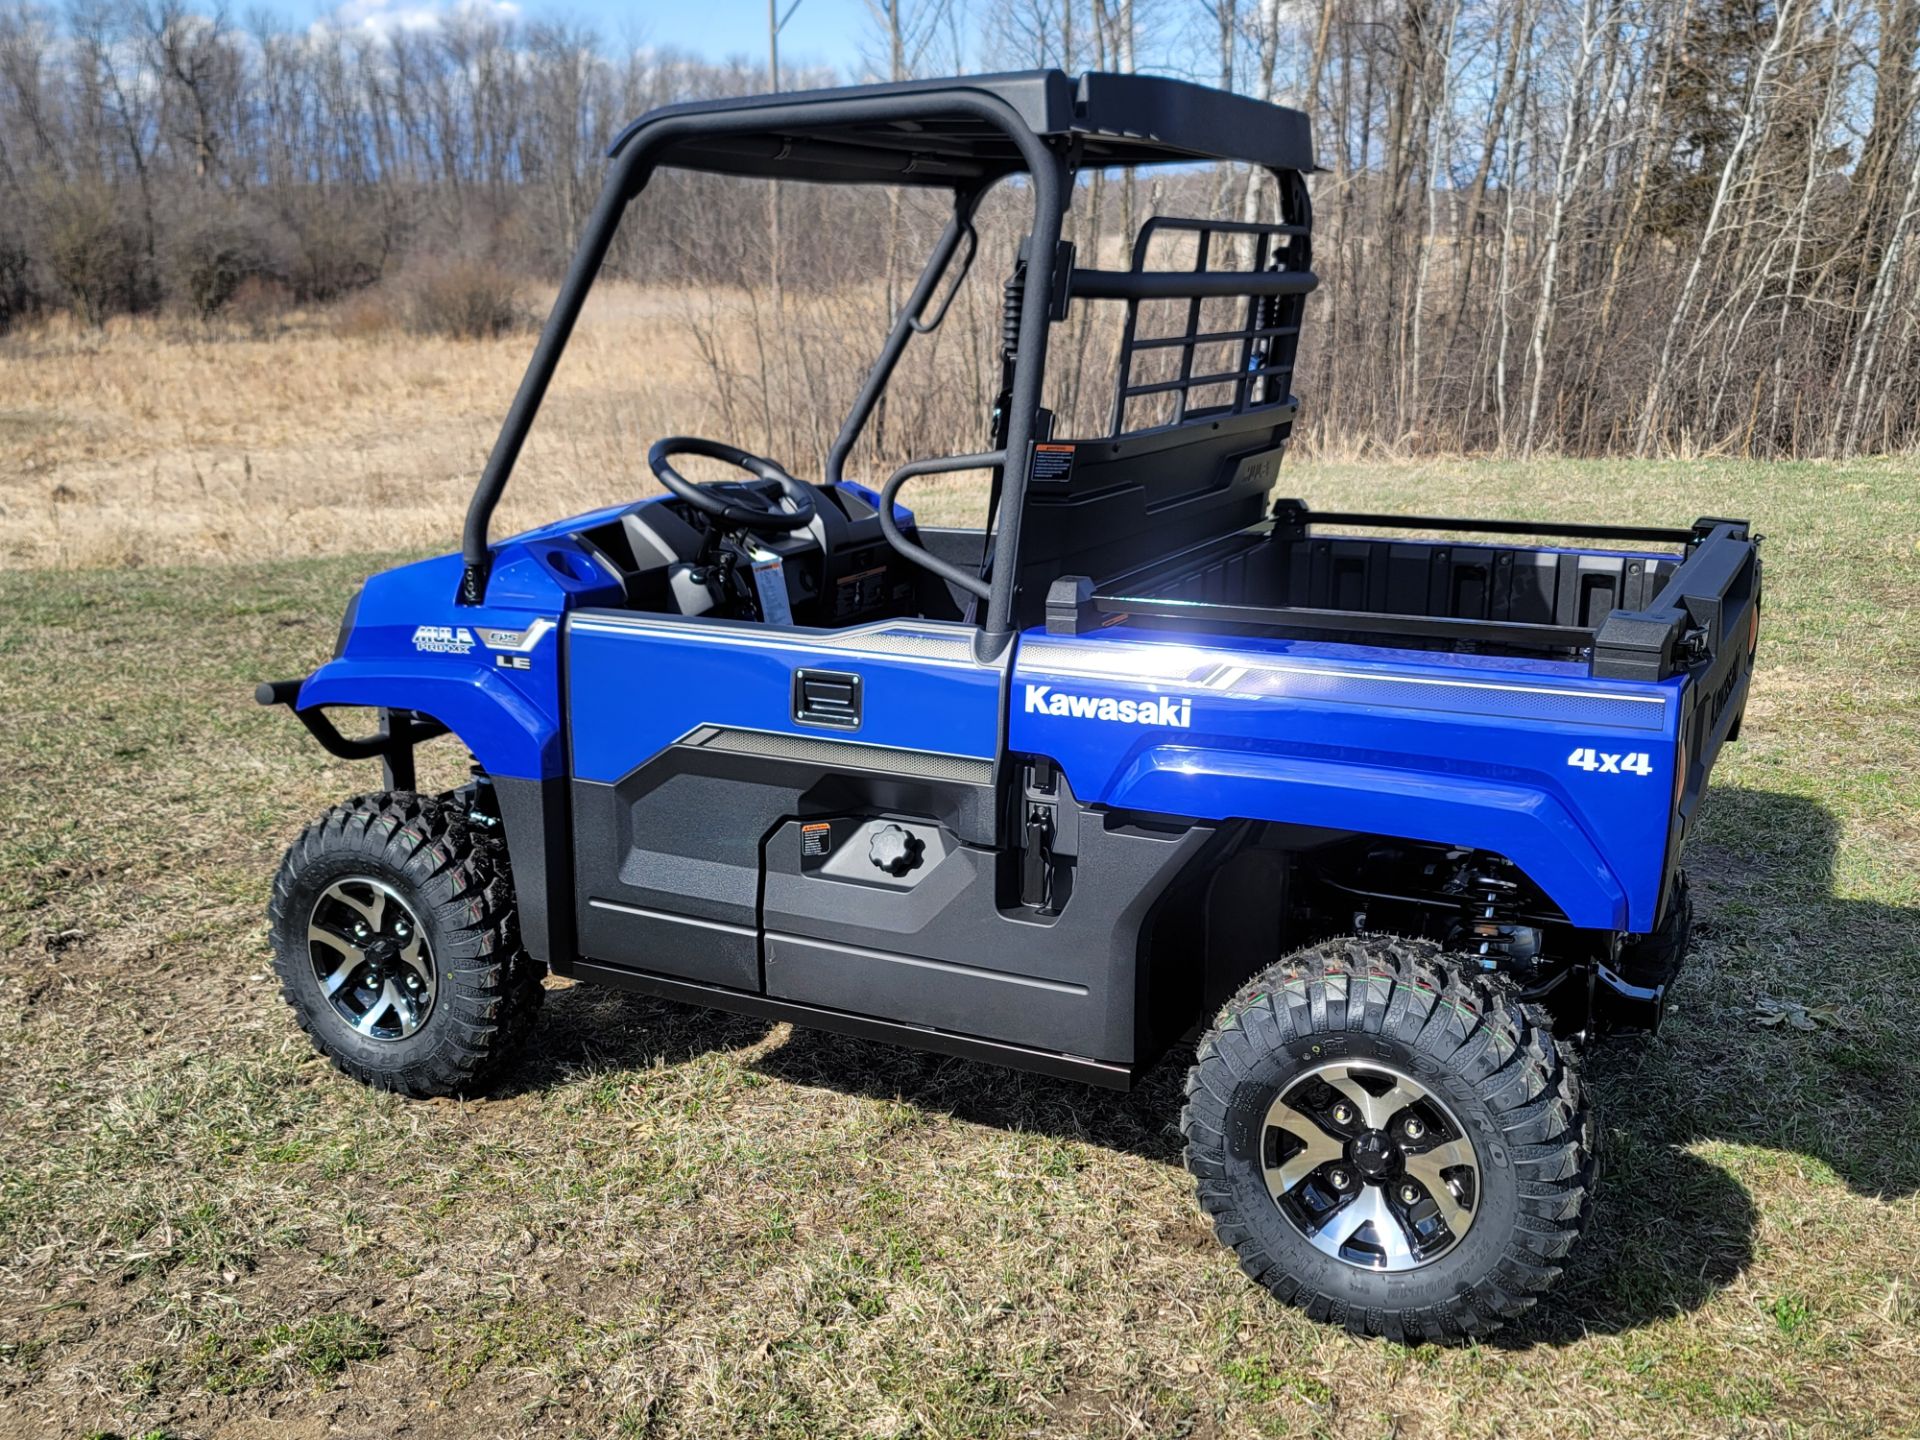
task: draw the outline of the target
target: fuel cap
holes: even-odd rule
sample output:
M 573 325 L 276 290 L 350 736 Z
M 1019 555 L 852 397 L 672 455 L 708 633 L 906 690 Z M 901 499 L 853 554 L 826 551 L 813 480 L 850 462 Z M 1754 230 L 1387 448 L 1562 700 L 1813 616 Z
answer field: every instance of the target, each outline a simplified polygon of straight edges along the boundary
M 869 860 L 878 869 L 894 877 L 904 876 L 919 865 L 924 848 L 924 842 L 900 825 L 886 824 L 873 833 L 869 848 Z

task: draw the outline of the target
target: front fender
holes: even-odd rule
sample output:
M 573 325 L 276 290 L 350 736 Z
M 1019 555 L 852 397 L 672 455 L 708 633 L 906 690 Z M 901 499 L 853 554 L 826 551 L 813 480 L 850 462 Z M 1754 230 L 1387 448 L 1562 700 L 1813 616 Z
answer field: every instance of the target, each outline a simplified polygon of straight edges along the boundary
M 490 776 L 539 780 L 564 773 L 565 761 L 558 692 L 560 620 L 573 601 L 604 602 L 615 588 L 576 552 L 568 550 L 563 538 L 507 542 L 492 586 L 505 600 L 485 607 L 455 607 L 452 598 L 459 579 L 459 556 L 443 556 L 399 567 L 370 577 L 347 612 L 335 657 L 306 679 L 293 703 L 298 711 L 335 705 L 421 712 L 460 737 Z
M 376 661 L 336 660 L 320 666 L 301 686 L 295 708 L 301 710 L 332 705 L 410 709 L 429 715 L 461 738 L 488 775 L 537 779 L 560 773 L 563 767 L 562 741 L 556 721 L 485 665 L 449 663 L 442 656 L 429 674 L 419 665 L 400 666 Z
M 1614 930 L 1629 928 L 1628 893 L 1575 817 L 1554 797 L 1534 787 L 1468 775 L 1429 774 L 1281 754 L 1163 743 L 1143 751 L 1122 774 L 1106 800 L 1114 807 L 1177 815 L 1220 815 L 1371 833 L 1497 852 L 1515 861 L 1576 926 Z

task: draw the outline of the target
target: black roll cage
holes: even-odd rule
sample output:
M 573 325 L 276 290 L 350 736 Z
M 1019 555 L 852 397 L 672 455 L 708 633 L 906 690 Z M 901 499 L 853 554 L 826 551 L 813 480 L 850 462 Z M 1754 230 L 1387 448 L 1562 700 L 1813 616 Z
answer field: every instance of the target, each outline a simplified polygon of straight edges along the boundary
M 680 166 L 712 172 L 857 184 L 894 183 L 949 188 L 955 207 L 831 447 L 822 479 L 836 481 L 912 336 L 936 327 L 974 259 L 974 214 L 987 188 L 1013 174 L 1029 176 L 1033 198 L 1002 443 L 986 453 L 911 461 L 886 481 L 879 513 L 889 541 L 922 565 L 986 602 L 982 643 L 995 651 L 1011 636 L 1028 455 L 1037 435 L 1049 329 L 1069 296 L 1132 300 L 1304 294 L 1315 282 L 1304 270 L 1232 276 L 1076 269 L 1060 243 L 1063 215 L 1078 168 L 1233 159 L 1271 171 L 1285 185 L 1312 166 L 1304 115 L 1184 82 L 1145 77 L 1041 71 L 668 106 L 628 126 L 610 148 L 611 167 L 466 512 L 458 604 L 483 605 L 490 571 L 489 524 L 627 206 L 644 190 L 656 168 Z M 984 468 L 995 470 L 988 580 L 941 561 L 905 538 L 893 523 L 892 501 L 901 484 L 915 475 Z M 935 315 L 925 313 L 961 246 L 966 252 Z

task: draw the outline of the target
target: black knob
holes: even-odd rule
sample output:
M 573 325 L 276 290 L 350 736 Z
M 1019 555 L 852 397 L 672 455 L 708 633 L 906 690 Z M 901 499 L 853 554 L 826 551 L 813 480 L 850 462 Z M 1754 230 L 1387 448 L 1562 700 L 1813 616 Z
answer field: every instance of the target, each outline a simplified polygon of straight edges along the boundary
M 869 849 L 869 859 L 875 867 L 892 876 L 902 877 L 918 866 L 925 845 L 922 840 L 897 824 L 887 824 L 873 833 Z

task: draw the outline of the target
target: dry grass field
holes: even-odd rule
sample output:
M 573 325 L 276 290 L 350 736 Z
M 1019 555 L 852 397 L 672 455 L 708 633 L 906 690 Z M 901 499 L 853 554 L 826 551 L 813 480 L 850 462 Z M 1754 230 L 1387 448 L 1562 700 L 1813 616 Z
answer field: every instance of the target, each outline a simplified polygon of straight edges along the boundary
M 1764 657 L 1744 740 L 1724 757 L 1691 861 L 1702 918 L 1695 958 L 1659 1038 L 1603 1043 L 1588 1062 L 1604 1110 L 1608 1179 L 1588 1241 L 1548 1305 L 1484 1346 L 1400 1348 L 1318 1328 L 1249 1287 L 1198 1217 L 1174 1131 L 1184 1058 L 1174 1055 L 1129 1096 L 553 983 L 530 1056 L 504 1090 L 466 1102 L 409 1103 L 355 1087 L 310 1053 L 270 983 L 262 911 L 278 854 L 305 819 L 378 775 L 323 755 L 287 717 L 254 708 L 250 685 L 324 659 L 351 585 L 400 554 L 445 547 L 529 344 L 339 339 L 318 322 L 271 339 L 45 332 L 0 342 L 0 1437 L 909 1436 L 1885 1436 L 1920 1432 L 1920 464 L 1290 463 L 1288 488 L 1320 504 L 1671 523 L 1702 513 L 1750 513 L 1770 539 Z M 718 429 L 699 401 L 700 369 L 642 295 L 626 294 L 586 326 L 517 486 L 509 523 L 635 493 L 656 434 Z
M 119 319 L 100 331 L 60 323 L 0 342 L 0 565 L 39 568 L 111 568 L 446 547 L 533 346 L 531 334 L 488 343 L 423 338 L 386 330 L 360 337 L 349 318 L 297 314 L 265 333 Z M 765 426 L 828 440 L 845 403 L 768 417 L 757 404 L 732 424 L 720 406 L 702 336 L 726 352 L 715 357 L 735 392 L 758 358 L 747 337 L 753 319 L 736 296 L 665 294 L 608 284 L 596 291 L 555 380 L 495 527 L 497 533 L 653 489 L 644 456 L 652 441 L 672 433 L 719 435 L 777 456 Z M 787 357 L 795 390 L 806 387 L 802 364 L 826 364 L 844 382 L 851 364 L 871 357 L 866 333 L 826 357 Z M 965 479 L 922 482 L 920 508 L 938 513 L 973 502 L 975 487 Z M 818 308 L 813 330 L 870 318 L 857 299 Z

